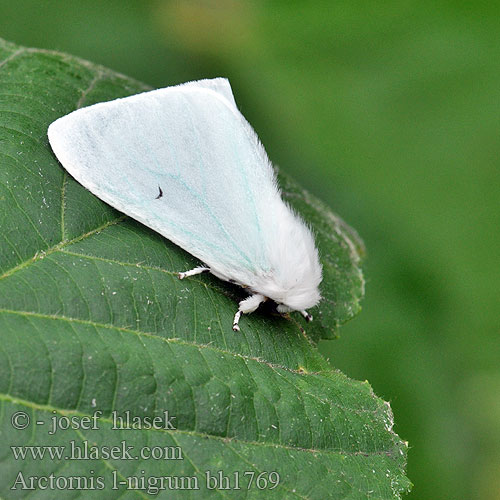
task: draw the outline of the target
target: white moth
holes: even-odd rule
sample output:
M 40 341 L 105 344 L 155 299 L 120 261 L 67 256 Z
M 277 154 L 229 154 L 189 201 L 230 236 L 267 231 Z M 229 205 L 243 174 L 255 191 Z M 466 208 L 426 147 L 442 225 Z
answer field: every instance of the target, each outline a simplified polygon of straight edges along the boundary
M 260 304 L 269 298 L 277 303 L 277 310 L 282 313 L 298 309 L 308 320 L 313 319 L 305 310 L 316 305 L 321 298 L 318 288 L 322 278 L 322 270 L 311 231 L 281 198 L 273 168 L 256 134 L 237 108 L 228 79 L 218 78 L 192 82 L 93 105 L 73 112 L 53 122 L 48 129 L 48 137 L 53 151 L 66 170 L 87 189 L 112 206 L 156 231 L 199 259 L 204 265 L 179 274 L 180 279 L 208 271 L 223 280 L 239 284 L 250 292 L 250 296 L 241 302 L 234 318 L 233 329 L 237 331 L 241 314 L 254 312 Z

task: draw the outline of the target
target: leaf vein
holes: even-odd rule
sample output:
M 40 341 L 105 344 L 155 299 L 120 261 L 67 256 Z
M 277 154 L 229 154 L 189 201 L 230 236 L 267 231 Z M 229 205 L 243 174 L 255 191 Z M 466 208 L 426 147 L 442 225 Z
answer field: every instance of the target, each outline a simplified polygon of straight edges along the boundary
M 382 449 L 374 451 L 364 451 L 360 450 L 348 452 L 344 450 L 328 449 L 317 449 L 286 445 L 281 443 L 275 443 L 246 440 L 234 437 L 224 437 L 199 431 L 180 429 L 166 429 L 151 427 L 147 432 L 171 435 L 182 435 L 200 438 L 211 439 L 225 443 L 232 442 L 247 446 L 251 446 L 280 449 L 310 453 L 314 455 L 338 455 L 358 457 L 386 456 L 390 458 L 394 457 L 398 450 L 397 445 L 392 449 Z M 91 417 L 88 413 L 75 410 L 69 410 L 45 404 L 36 403 L 5 393 L 0 392 L 0 400 L 28 407 L 39 411 L 54 412 L 64 415 L 74 415 L 84 417 Z M 101 416 L 99 420 L 104 423 L 113 424 L 113 419 Z

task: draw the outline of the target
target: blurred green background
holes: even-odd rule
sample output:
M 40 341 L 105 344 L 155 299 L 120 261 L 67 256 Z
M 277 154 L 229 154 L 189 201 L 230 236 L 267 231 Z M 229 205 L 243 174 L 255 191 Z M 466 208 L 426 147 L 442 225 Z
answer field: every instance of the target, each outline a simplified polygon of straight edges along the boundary
M 355 379 L 369 380 L 377 394 L 390 401 L 395 414 L 397 432 L 410 443 L 408 473 L 415 486 L 409 499 L 500 499 L 500 351 L 499 304 L 500 84 L 500 9 L 496 3 L 406 1 L 364 2 L 342 0 L 335 2 L 204 0 L 161 1 L 119 0 L 54 1 L 0 0 L 0 37 L 24 45 L 65 51 L 104 65 L 158 87 L 206 77 L 229 76 L 239 107 L 255 128 L 273 160 L 326 202 L 360 232 L 368 249 L 365 271 L 367 285 L 362 314 L 340 330 L 340 339 L 320 344 L 333 365 Z

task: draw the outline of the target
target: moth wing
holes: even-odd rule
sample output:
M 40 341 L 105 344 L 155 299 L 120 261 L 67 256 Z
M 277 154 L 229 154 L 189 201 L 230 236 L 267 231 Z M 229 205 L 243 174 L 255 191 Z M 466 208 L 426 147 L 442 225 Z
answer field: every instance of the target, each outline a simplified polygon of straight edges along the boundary
M 264 241 L 270 218 L 266 213 L 271 203 L 281 202 L 270 163 L 254 132 L 237 109 L 227 80 L 201 81 L 153 91 L 80 109 L 55 121 L 50 125 L 48 133 L 50 143 L 58 159 L 71 175 L 94 194 L 112 206 L 158 232 L 200 259 L 221 277 L 250 285 L 253 276 L 269 270 Z
M 194 89 L 199 88 L 203 88 L 215 91 L 223 97 L 237 110 L 237 106 L 229 82 L 226 78 L 222 78 L 218 77 L 220 78 L 206 79 L 184 83 L 177 86 L 177 88 L 181 87 Z

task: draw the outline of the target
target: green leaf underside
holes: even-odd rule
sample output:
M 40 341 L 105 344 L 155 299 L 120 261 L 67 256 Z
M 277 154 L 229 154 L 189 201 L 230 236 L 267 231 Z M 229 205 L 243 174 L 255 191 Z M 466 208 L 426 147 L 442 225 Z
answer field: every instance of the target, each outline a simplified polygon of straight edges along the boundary
M 246 498 L 396 498 L 409 487 L 404 474 L 406 446 L 392 430 L 391 407 L 375 396 L 367 383 L 356 382 L 331 369 L 313 345 L 319 338 L 332 336 L 338 326 L 358 313 L 364 284 L 359 266 L 362 245 L 354 231 L 286 176 L 279 174 L 284 197 L 314 228 L 324 268 L 321 305 L 312 311 L 316 320 L 307 325 L 297 313 L 283 319 L 269 307 L 241 319 L 241 333 L 231 331 L 232 317 L 244 291 L 206 275 L 180 281 L 175 273 L 198 264 L 197 260 L 160 236 L 104 204 L 67 175 L 52 154 L 46 136 L 47 125 L 75 108 L 148 90 L 143 84 L 64 54 L 22 48 L 0 41 L 0 386 L 1 416 L 0 497 L 22 498 L 30 493 L 10 490 L 19 469 L 26 475 L 89 475 L 89 470 L 108 478 L 114 470 L 120 477 L 173 475 L 204 477 L 206 471 L 277 471 L 281 482 L 275 489 L 205 490 L 201 497 Z M 174 461 L 97 459 L 88 461 L 40 460 L 14 461 L 9 445 L 66 444 L 72 440 L 109 446 L 124 439 L 135 446 L 181 446 L 184 459 Z M 104 412 L 99 431 L 69 430 L 50 436 L 45 425 L 14 431 L 9 418 L 18 409 L 27 412 L 33 420 L 49 421 L 53 415 L 90 415 L 97 410 Z M 142 417 L 160 415 L 166 410 L 176 417 L 176 430 L 111 430 L 109 417 L 114 410 Z M 146 491 L 92 491 L 92 498 L 148 498 Z M 200 492 L 162 491 L 157 498 L 200 498 Z M 45 491 L 31 492 L 31 498 L 54 498 Z M 74 498 L 75 491 L 57 491 L 57 498 Z

